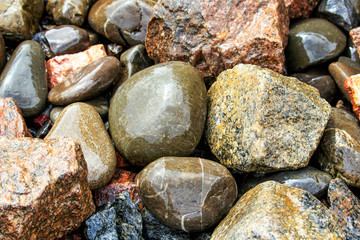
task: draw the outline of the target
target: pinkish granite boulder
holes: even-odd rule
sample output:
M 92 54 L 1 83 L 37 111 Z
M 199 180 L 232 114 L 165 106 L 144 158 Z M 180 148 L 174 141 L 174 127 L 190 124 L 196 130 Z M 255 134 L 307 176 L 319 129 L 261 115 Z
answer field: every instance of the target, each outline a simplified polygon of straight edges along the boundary
M 291 18 L 309 18 L 311 13 L 312 13 L 313 9 L 317 6 L 320 1 L 321 0 L 285 0 L 285 4 L 288 10 L 290 19 Z

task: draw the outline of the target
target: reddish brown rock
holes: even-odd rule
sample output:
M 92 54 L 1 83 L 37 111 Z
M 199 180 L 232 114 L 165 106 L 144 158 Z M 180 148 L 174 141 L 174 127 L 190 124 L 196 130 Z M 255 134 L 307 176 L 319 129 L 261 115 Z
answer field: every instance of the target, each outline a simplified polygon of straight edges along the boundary
M 78 228 L 82 222 L 94 212 L 95 208 L 87 180 L 87 167 L 79 144 L 68 138 L 62 138 L 47 140 L 24 138 L 14 138 L 0 137 L 0 230 L 0 239 L 57 239 Z
M 288 9 L 290 19 L 291 18 L 309 18 L 309 17 L 313 10 L 317 5 L 320 1 L 321 0 L 285 0 L 285 4 Z
M 12 98 L 0 98 L 0 136 L 13 137 L 31 137 L 31 135 L 28 130 L 20 109 L 16 103 Z
M 347 79 L 344 84 L 346 90 L 349 94 L 351 101 L 351 102 L 353 106 L 353 110 L 359 119 L 360 119 L 360 74 L 356 74 L 358 75 L 354 75 Z
M 215 77 L 222 71 L 233 67 L 239 63 L 250 63 L 274 70 L 280 73 L 284 73 L 284 63 L 285 59 L 284 50 L 287 43 L 286 36 L 289 30 L 289 20 L 284 1 L 278 0 L 255 1 L 249 0 L 240 1 L 206 0 L 197 1 L 187 0 L 164 0 L 157 2 L 153 9 L 153 15 L 148 24 L 148 29 L 145 44 L 149 56 L 157 62 L 163 62 L 171 60 L 177 60 L 189 62 L 199 70 L 203 77 Z
M 356 27 L 358 28 L 353 28 L 355 29 L 350 30 L 349 34 L 354 44 L 354 46 L 355 46 L 358 53 L 359 55 L 360 53 L 360 27 Z

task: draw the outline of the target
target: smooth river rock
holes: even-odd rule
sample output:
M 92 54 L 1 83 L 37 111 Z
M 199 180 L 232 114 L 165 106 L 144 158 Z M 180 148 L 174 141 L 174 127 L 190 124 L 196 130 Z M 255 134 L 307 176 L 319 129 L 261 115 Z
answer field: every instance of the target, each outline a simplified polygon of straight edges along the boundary
M 70 137 L 76 140 L 80 143 L 88 168 L 88 180 L 91 190 L 97 189 L 109 182 L 115 171 L 116 165 L 116 154 L 110 138 L 98 113 L 90 106 L 84 103 L 75 103 L 70 105 L 63 110 L 45 139 L 50 139 L 62 136 L 63 137 Z
M 235 180 L 229 171 L 223 166 L 218 163 L 209 160 L 198 158 L 170 157 L 163 157 L 151 163 L 142 170 L 137 176 L 140 195 L 145 205 L 154 216 L 170 227 L 188 232 L 200 232 L 210 227 L 219 222 L 233 205 L 237 197 L 237 188 Z
M 28 40 L 21 43 L 14 51 L 11 58 L 0 75 L 0 97 L 10 97 L 14 99 L 21 109 L 24 117 L 32 116 L 40 114 L 45 107 L 47 92 L 47 85 L 45 67 L 45 57 L 43 52 L 39 43 L 31 40 Z
M 46 10 L 50 16 L 52 16 L 54 20 L 57 25 L 67 25 L 65 24 L 80 26 L 83 24 L 85 19 L 87 15 L 91 0 L 48 0 L 46 7 Z
M 329 117 L 330 111 L 330 105 L 319 94 L 318 90 L 306 84 L 299 81 L 295 78 L 287 77 L 267 69 L 252 65 L 240 64 L 231 69 L 223 72 L 219 76 L 208 92 L 209 99 L 206 138 L 212 152 L 220 161 L 224 165 L 238 172 L 271 172 L 283 170 L 293 170 L 307 166 L 309 161 L 319 142 Z
M 168 62 L 147 68 L 135 74 L 129 79 L 121 85 L 111 100 L 109 112 L 110 133 L 118 151 L 123 156 L 133 164 L 139 166 L 144 166 L 157 159 L 164 156 L 187 156 L 191 154 L 201 139 L 205 123 L 206 115 L 206 106 L 207 98 L 205 85 L 198 71 L 188 63 L 178 62 Z
M 289 187 L 273 181 L 268 181 L 257 186 L 246 193 L 240 199 L 216 228 L 212 235 L 211 240 L 270 239 L 284 240 L 311 239 L 323 239 L 342 240 L 346 238 L 337 220 L 327 208 L 318 200 L 308 192 L 297 188 Z

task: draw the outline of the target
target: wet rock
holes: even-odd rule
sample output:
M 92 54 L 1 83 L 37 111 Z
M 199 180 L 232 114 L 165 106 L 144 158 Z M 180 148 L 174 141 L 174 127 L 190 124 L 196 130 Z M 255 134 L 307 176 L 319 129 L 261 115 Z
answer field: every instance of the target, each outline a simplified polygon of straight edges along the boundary
M 359 90 L 360 82 L 360 74 L 356 74 L 358 75 L 354 75 L 347 79 L 344 84 L 346 90 L 349 94 L 351 101 L 351 103 L 353 107 L 353 111 L 357 116 L 360 120 L 360 94 Z
M 236 199 L 237 195 L 237 188 L 235 180 L 227 169 L 223 166 L 215 162 L 209 160 L 198 158 L 194 158 L 164 157 L 153 162 L 147 166 L 138 174 L 137 179 L 141 198 L 145 205 L 154 216 L 170 227 L 187 232 L 200 232 L 216 224 L 227 212 L 231 207 Z
M 10 97 L 14 99 L 21 109 L 24 117 L 33 116 L 41 113 L 44 108 L 46 103 L 47 89 L 45 66 L 45 58 L 40 45 L 34 41 L 28 40 L 21 43 L 15 50 L 12 55 L 10 60 L 6 65 L 0 76 L 0 97 Z
M 92 7 L 89 12 L 88 21 L 90 25 L 95 31 L 109 39 L 111 41 L 128 47 L 137 45 L 138 44 L 144 44 L 147 26 L 155 1 L 149 0 L 98 0 Z
M 330 118 L 327 125 L 326 129 L 334 128 L 338 128 L 347 132 L 352 138 L 360 143 L 360 124 L 358 119 L 351 113 L 343 109 L 337 108 L 332 108 L 331 111 Z
M 358 26 L 358 16 L 355 7 L 352 5 L 350 0 L 322 0 L 319 6 L 317 11 L 318 15 L 326 19 L 335 24 L 346 31 L 350 31 L 353 27 L 354 28 Z
M 321 0 L 285 0 L 285 4 L 288 10 L 290 19 L 291 18 L 308 18 L 312 12 L 315 7 L 317 6 L 320 1 Z
M 95 208 L 87 181 L 87 168 L 79 144 L 68 138 L 51 139 L 46 141 L 37 139 L 25 138 L 12 138 L 0 137 L 0 176 L 1 180 L 0 195 L 0 223 L 1 227 L 0 238 L 5 239 L 24 239 L 57 239 L 78 228 L 82 222 L 94 212 Z
M 32 35 L 35 34 L 38 29 L 39 21 L 42 15 L 44 8 L 44 0 L 2 0 L 0 6 L 0 31 L 3 35 L 3 37 L 12 40 L 19 42 L 26 39 L 31 39 Z
M 113 140 L 120 154 L 133 164 L 139 166 L 145 166 L 152 161 L 164 156 L 188 156 L 193 151 L 200 140 L 204 128 L 206 115 L 206 106 L 207 98 L 205 85 L 197 70 L 189 64 L 181 62 L 168 62 L 147 68 L 137 73 L 121 85 L 111 100 L 109 112 L 110 132 Z
M 359 27 L 352 29 L 349 33 L 350 37 L 351 37 L 353 43 L 357 50 L 357 53 L 360 54 L 360 27 Z
M 241 196 L 254 187 L 261 183 L 268 181 L 274 181 L 278 182 L 287 186 L 299 188 L 309 192 L 318 198 L 322 197 L 327 190 L 331 179 L 332 179 L 331 175 L 312 167 L 307 167 L 292 171 L 286 171 L 264 176 L 265 177 L 250 177 L 238 184 L 239 188 L 239 192 L 240 196 Z
M 340 56 L 338 60 L 338 62 L 344 63 L 345 64 L 360 71 L 360 62 L 357 61 L 352 59 L 353 58 L 342 56 Z
M 209 99 L 206 138 L 212 152 L 220 161 L 225 166 L 239 172 L 271 172 L 283 170 L 292 170 L 307 166 L 309 161 L 319 142 L 329 117 L 330 111 L 330 106 L 319 94 L 316 89 L 291 77 L 287 77 L 267 69 L 252 65 L 240 64 L 232 69 L 225 71 L 219 75 L 216 82 L 212 85 L 208 93 Z
M 286 49 L 287 65 L 291 71 L 298 72 L 308 67 L 325 62 L 340 55 L 346 46 L 346 36 L 333 24 L 326 20 L 322 19 L 313 18 L 302 20 L 291 26 L 289 35 L 288 44 Z
M 47 134 L 48 134 L 51 129 L 53 125 L 53 123 L 50 119 L 46 121 L 37 132 L 38 133 L 34 136 L 37 138 L 41 138 L 41 139 L 45 138 Z
M 355 196 L 347 186 L 343 180 L 339 179 L 333 179 L 330 183 L 328 191 L 328 200 L 330 205 L 330 209 L 336 217 L 342 229 L 345 234 L 346 239 L 360 239 L 360 223 L 359 219 L 360 211 L 360 203 L 359 199 Z
M 145 46 L 150 57 L 157 62 L 163 62 L 171 60 L 177 60 L 189 62 L 201 72 L 202 76 L 207 78 L 207 83 L 211 77 L 215 77 L 224 70 L 234 67 L 238 63 L 249 63 L 272 69 L 283 74 L 285 57 L 284 51 L 287 41 L 286 36 L 288 32 L 289 19 L 284 2 L 276 0 L 256 1 L 247 0 L 241 1 L 204 0 L 200 1 L 184 0 L 179 1 L 171 0 L 164 0 L 157 3 L 153 9 L 153 15 L 149 22 Z
M 20 109 L 16 103 L 12 98 L 0 98 L 0 136 L 13 137 L 31 137 L 31 135 L 28 130 Z
M 115 201 L 108 205 L 103 209 L 99 211 L 92 216 L 85 222 L 86 226 L 85 234 L 89 240 L 102 239 L 107 239 L 111 240 L 115 239 L 124 240 L 139 240 L 144 239 L 141 237 L 142 233 L 142 218 L 140 212 L 136 208 L 135 204 L 131 200 L 129 195 L 127 192 L 123 192 L 117 197 Z
M 123 52 L 123 47 L 121 45 L 114 43 L 110 43 L 112 44 L 108 44 L 106 48 L 107 54 L 109 56 L 113 56 L 117 58 L 120 58 L 121 54 L 122 50 Z
M 351 3 L 355 9 L 357 13 L 359 19 L 360 17 L 360 1 L 358 0 L 350 0 Z
M 65 137 L 71 137 L 80 143 L 88 168 L 88 179 L 90 187 L 93 190 L 105 185 L 105 184 L 109 182 L 113 175 L 116 167 L 116 158 L 115 151 L 110 138 L 98 113 L 89 105 L 82 103 L 75 103 L 70 105 L 63 110 L 45 139 L 50 139 L 62 136 Z
M 360 62 L 359 55 L 355 46 L 350 36 L 347 40 L 347 46 L 345 50 L 345 56 L 349 57 L 352 60 L 358 62 Z
M 66 77 L 64 80 L 52 88 L 48 95 L 48 98 L 51 103 L 55 105 L 66 105 L 72 103 L 90 99 L 100 94 L 110 87 L 117 79 L 119 76 L 120 66 L 120 62 L 114 57 L 105 57 L 98 59 L 84 67 L 79 69 Z
M 71 54 L 86 50 L 89 46 L 89 35 L 87 31 L 78 27 L 69 25 L 64 25 L 62 26 L 58 26 L 46 31 L 38 33 L 32 39 L 40 43 L 43 50 L 47 58 L 51 58 L 55 56 L 66 54 Z
M 90 47 L 85 51 L 74 54 L 68 54 L 59 56 L 49 59 L 46 63 L 47 74 L 48 84 L 49 88 L 51 89 L 59 83 L 61 82 L 68 76 L 72 73 L 81 68 L 84 67 L 98 59 L 107 56 L 104 46 L 105 45 L 99 44 Z
M 0 75 L 2 71 L 4 66 L 5 66 L 6 62 L 6 54 L 5 43 L 1 33 L 0 31 Z
M 47 0 L 46 10 L 50 16 L 52 16 L 54 20 L 57 25 L 67 25 L 65 24 L 80 26 L 84 23 L 85 18 L 86 18 L 90 3 L 90 0 Z
M 328 209 L 318 200 L 308 192 L 297 188 L 289 187 L 273 181 L 269 181 L 259 185 L 252 189 L 242 196 L 224 219 L 220 223 L 215 230 L 212 236 L 211 240 L 224 239 L 302 239 L 345 239 L 342 231 L 336 219 Z

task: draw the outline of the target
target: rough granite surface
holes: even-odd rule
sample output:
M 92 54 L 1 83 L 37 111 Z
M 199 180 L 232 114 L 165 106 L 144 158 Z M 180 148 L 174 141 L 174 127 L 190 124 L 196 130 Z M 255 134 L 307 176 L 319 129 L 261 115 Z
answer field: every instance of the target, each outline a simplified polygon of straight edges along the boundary
M 353 28 L 355 29 L 350 30 L 349 34 L 354 44 L 354 46 L 355 46 L 358 53 L 359 55 L 360 53 L 360 27 L 356 27 L 358 28 Z
M 352 106 L 353 104 L 353 110 L 359 119 L 360 119 L 360 74 L 356 74 L 358 75 L 354 75 L 347 79 L 344 84 L 345 88 L 345 89 L 349 94 L 351 101 Z
M 311 13 L 312 13 L 313 9 L 317 6 L 320 1 L 321 0 L 285 0 L 285 4 L 288 10 L 289 14 L 289 16 L 291 19 L 296 18 L 309 18 Z

